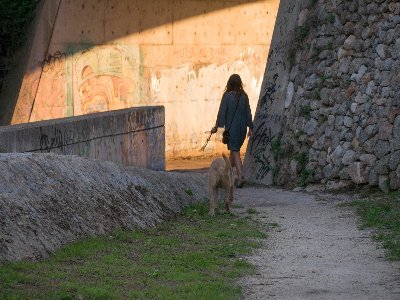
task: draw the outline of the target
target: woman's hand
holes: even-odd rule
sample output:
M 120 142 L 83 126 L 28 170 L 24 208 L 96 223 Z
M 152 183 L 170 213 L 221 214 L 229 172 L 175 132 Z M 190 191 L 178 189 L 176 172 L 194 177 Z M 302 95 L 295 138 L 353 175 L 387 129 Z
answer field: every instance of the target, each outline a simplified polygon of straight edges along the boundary
M 249 128 L 249 130 L 247 134 L 247 137 L 250 138 L 251 138 L 252 134 L 252 129 Z
M 214 134 L 217 132 L 217 127 L 213 127 L 211 130 L 211 133 Z

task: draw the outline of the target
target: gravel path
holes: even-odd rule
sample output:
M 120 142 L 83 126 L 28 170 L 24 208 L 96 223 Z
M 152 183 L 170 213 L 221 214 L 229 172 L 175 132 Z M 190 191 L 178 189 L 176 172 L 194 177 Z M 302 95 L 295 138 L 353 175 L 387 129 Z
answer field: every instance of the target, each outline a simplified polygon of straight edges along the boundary
M 239 213 L 243 213 L 249 208 L 255 208 L 259 214 L 255 216 L 269 228 L 269 236 L 263 248 L 254 253 L 249 259 L 258 269 L 256 275 L 244 278 L 241 283 L 244 289 L 244 299 L 385 299 L 400 299 L 400 264 L 386 261 L 384 257 L 384 251 L 380 249 L 378 244 L 371 240 L 371 232 L 358 229 L 357 218 L 351 208 L 337 206 L 345 198 L 326 194 L 313 195 L 304 193 L 264 188 L 249 187 L 242 189 L 237 189 L 235 193 L 235 204 L 244 207 L 235 210 Z

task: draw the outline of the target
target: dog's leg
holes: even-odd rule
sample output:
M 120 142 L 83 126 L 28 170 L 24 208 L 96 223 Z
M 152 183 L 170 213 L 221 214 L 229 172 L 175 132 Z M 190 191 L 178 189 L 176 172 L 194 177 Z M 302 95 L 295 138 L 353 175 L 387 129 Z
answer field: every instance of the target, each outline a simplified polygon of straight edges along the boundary
M 226 194 L 225 203 L 225 208 L 226 212 L 230 212 L 231 210 L 231 205 L 233 201 L 234 189 L 232 184 L 227 190 Z
M 211 216 L 215 216 L 215 209 L 218 196 L 218 189 L 215 187 L 210 187 L 210 206 L 209 215 Z

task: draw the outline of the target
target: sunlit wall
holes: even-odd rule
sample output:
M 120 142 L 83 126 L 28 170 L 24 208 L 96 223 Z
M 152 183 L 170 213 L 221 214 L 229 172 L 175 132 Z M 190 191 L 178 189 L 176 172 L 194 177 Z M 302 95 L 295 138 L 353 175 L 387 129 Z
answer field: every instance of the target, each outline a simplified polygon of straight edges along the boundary
M 201 155 L 199 150 L 208 135 L 204 133 L 214 125 L 219 104 L 227 80 L 232 73 L 240 73 L 250 100 L 252 111 L 255 112 L 279 4 L 279 0 L 249 1 L 203 0 L 61 0 L 59 6 L 53 9 L 55 18 L 45 60 L 37 64 L 36 68 L 26 73 L 19 96 L 13 123 L 30 122 L 92 113 L 138 106 L 164 105 L 166 109 L 166 158 Z M 208 146 L 206 154 L 214 153 L 220 147 L 215 138 Z M 38 28 L 36 38 L 43 36 Z

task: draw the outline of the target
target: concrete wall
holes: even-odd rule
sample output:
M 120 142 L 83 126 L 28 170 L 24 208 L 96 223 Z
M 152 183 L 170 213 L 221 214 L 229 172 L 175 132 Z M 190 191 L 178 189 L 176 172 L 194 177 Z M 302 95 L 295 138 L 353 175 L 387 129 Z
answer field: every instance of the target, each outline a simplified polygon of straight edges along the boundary
M 240 73 L 254 113 L 259 95 L 267 55 L 278 8 L 279 0 L 220 0 L 190 1 L 172 0 L 118 0 L 67 0 L 59 1 L 47 0 L 41 13 L 50 20 L 36 32 L 36 40 L 49 47 L 44 53 L 42 48 L 33 48 L 30 63 L 22 85 L 12 123 L 20 123 L 66 117 L 130 107 L 163 104 L 166 109 L 166 152 L 168 157 L 200 154 L 199 150 L 207 136 L 204 132 L 212 127 L 215 121 L 220 100 L 228 78 L 233 73 Z M 217 148 L 214 139 L 207 149 L 211 152 Z
M 294 31 L 296 27 L 298 18 L 301 8 L 306 5 L 309 1 L 281 0 L 280 4 L 271 46 L 266 67 L 259 100 L 254 119 L 254 127 L 253 136 L 247 149 L 244 164 L 244 172 L 246 177 L 251 181 L 265 184 L 272 184 L 276 170 L 276 165 L 273 151 L 271 151 L 273 143 L 278 137 L 282 130 L 281 124 L 285 109 L 285 102 L 289 77 L 290 67 L 289 58 L 289 51 L 292 47 Z
M 141 107 L 76 117 L 25 124 L 0 127 L 0 147 L 3 152 L 50 152 L 67 155 L 78 155 L 86 158 L 110 161 L 127 166 L 140 166 L 156 170 L 165 170 L 165 137 L 164 116 L 165 112 L 163 107 L 157 107 Z

